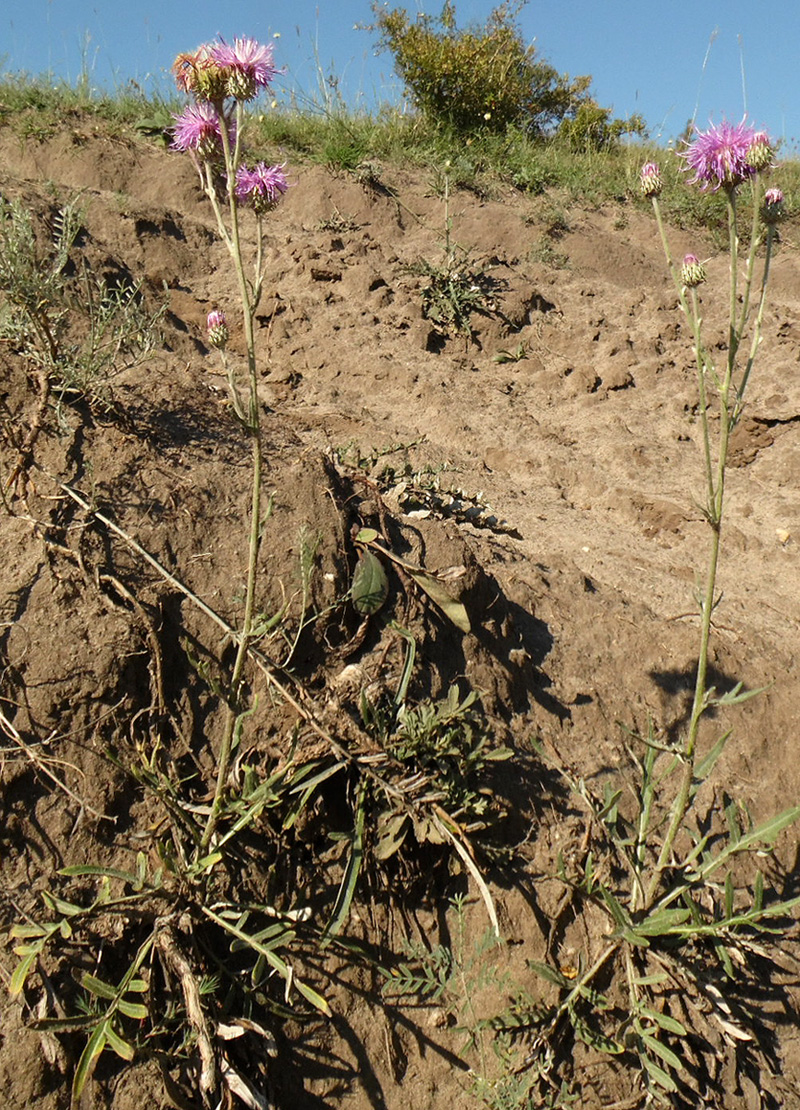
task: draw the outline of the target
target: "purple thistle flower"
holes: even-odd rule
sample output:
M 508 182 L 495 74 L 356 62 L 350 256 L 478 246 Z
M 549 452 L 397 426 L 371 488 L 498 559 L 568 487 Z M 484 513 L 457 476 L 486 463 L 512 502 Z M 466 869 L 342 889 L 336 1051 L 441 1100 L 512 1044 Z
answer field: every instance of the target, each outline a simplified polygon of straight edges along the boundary
M 684 257 L 681 269 L 681 279 L 684 285 L 690 288 L 694 288 L 703 283 L 706 279 L 706 273 L 705 268 L 696 255 L 689 253 Z
M 171 144 L 173 149 L 181 151 L 196 151 L 203 159 L 211 159 L 219 155 L 222 149 L 220 117 L 215 107 L 209 102 L 201 101 L 187 106 L 181 114 L 174 117 L 173 140 Z M 228 133 L 232 146 L 235 141 L 235 123 L 228 121 Z
M 223 350 L 227 343 L 229 337 L 229 333 L 224 312 L 215 309 L 208 314 L 207 321 L 207 333 L 209 342 L 212 347 Z
M 274 207 L 289 187 L 284 171 L 284 165 L 267 166 L 265 162 L 260 162 L 251 171 L 245 164 L 239 167 L 236 174 L 235 194 L 240 203 L 250 203 L 255 211 L 260 214 Z
M 696 139 L 679 155 L 686 160 L 689 169 L 696 173 L 691 183 L 700 183 L 702 189 L 710 188 L 715 192 L 722 186 L 731 190 L 756 171 L 747 158 L 757 133 L 743 120 L 736 126 L 724 120 L 718 127 L 712 125 L 707 132 L 697 131 Z
M 240 100 L 249 100 L 256 96 L 260 89 L 268 87 L 278 71 L 274 65 L 273 46 L 261 44 L 251 38 L 235 38 L 232 47 L 222 39 L 211 48 L 210 55 L 216 65 L 228 71 L 228 94 Z
M 659 167 L 656 163 L 648 162 L 641 168 L 640 181 L 641 189 L 644 196 L 656 197 L 662 192 L 662 181 Z
M 770 225 L 774 225 L 783 217 L 784 213 L 783 205 L 784 197 L 782 190 L 776 187 L 772 187 L 765 192 L 762 206 L 760 214 L 765 224 Z
M 765 131 L 758 131 L 753 135 L 751 145 L 747 157 L 749 163 L 757 172 L 768 168 L 772 161 L 774 146 L 772 139 Z

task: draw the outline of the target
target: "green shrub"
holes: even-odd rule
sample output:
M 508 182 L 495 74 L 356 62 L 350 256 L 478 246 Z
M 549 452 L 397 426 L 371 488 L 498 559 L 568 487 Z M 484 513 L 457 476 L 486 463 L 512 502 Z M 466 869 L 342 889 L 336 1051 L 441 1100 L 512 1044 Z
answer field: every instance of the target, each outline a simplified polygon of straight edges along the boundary
M 580 107 L 592 78 L 585 76 L 570 80 L 537 56 L 535 45 L 526 46 L 514 19 L 523 4 L 502 3 L 490 13 L 484 25 L 457 31 L 454 0 L 446 0 L 440 17 L 421 15 L 413 22 L 403 8 L 383 9 L 375 2 L 372 7 L 377 22 L 372 29 L 380 32 L 379 48 L 391 51 L 398 75 L 403 79 L 421 113 L 432 122 L 465 133 L 483 130 L 501 132 L 512 123 L 537 136 L 547 132 Z
M 624 134 L 644 136 L 646 132 L 645 120 L 639 114 L 635 114 L 626 119 L 610 119 L 610 110 L 603 108 L 590 98 L 586 98 L 578 107 L 573 117 L 562 120 L 558 130 L 559 136 L 565 139 L 571 151 L 585 153 L 616 148 L 620 138 Z

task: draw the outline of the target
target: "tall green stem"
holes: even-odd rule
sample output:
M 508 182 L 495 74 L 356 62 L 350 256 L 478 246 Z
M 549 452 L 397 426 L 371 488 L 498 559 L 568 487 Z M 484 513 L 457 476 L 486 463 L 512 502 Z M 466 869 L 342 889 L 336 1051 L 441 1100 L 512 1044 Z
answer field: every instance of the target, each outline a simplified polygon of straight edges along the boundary
M 706 390 L 706 371 L 712 366 L 701 341 L 698 303 L 694 289 L 690 308 L 683 288 L 678 286 L 682 308 L 693 328 L 699 385 L 699 395 L 703 427 L 704 455 L 708 495 L 705 515 L 711 530 L 711 543 L 705 582 L 701 600 L 701 632 L 693 699 L 682 754 L 683 770 L 662 847 L 648 887 L 647 902 L 651 905 L 660 884 L 661 875 L 671 859 L 674 844 L 691 802 L 699 727 L 709 702 L 708 679 L 708 661 L 712 616 L 714 609 L 724 507 L 725 481 L 730 435 L 740 415 L 744 392 L 760 340 L 772 242 L 772 228 L 768 234 L 759 308 L 748 362 L 737 390 L 735 383 L 738 350 L 747 320 L 758 236 L 757 211 L 754 215 L 742 308 L 738 304 L 738 240 L 735 186 L 727 187 L 730 267 L 730 287 L 727 361 L 724 376 L 720 382 L 716 377 L 719 392 L 720 434 L 716 465 L 712 462 Z M 676 274 L 661 220 L 657 198 L 652 198 L 669 268 L 677 285 Z M 753 197 L 757 208 L 757 192 L 754 184 Z
M 244 668 L 252 633 L 257 575 L 257 567 L 261 533 L 261 491 L 263 462 L 258 395 L 258 380 L 255 354 L 254 321 L 256 302 L 255 292 L 260 283 L 258 274 L 252 297 L 243 267 L 239 226 L 239 216 L 235 193 L 235 177 L 242 118 L 241 105 L 237 104 L 237 133 L 236 146 L 232 152 L 226 125 L 220 128 L 227 174 L 227 197 L 231 232 L 225 238 L 235 266 L 242 307 L 248 367 L 249 395 L 247 428 L 250 434 L 252 454 L 252 482 L 247 576 L 244 611 L 231 678 L 230 698 L 218 760 L 216 785 L 210 813 L 201 842 L 201 849 L 206 850 L 210 844 L 218 822 L 230 766 L 237 721 L 241 713 L 241 694 Z M 215 209 L 221 223 L 221 214 L 214 196 Z

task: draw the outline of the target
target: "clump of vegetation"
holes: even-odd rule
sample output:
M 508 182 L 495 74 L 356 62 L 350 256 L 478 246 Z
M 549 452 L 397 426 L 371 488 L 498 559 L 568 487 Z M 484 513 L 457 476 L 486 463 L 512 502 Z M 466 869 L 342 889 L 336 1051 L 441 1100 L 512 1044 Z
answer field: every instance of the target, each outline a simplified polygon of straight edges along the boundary
M 417 107 L 429 121 L 465 134 L 480 131 L 502 132 L 510 125 L 519 126 L 532 136 L 543 136 L 567 116 L 574 114 L 586 98 L 591 79 L 588 75 L 570 79 L 539 57 L 534 45 L 526 46 L 514 19 L 522 5 L 505 3 L 494 9 L 483 26 L 458 31 L 454 0 L 446 0 L 440 17 L 423 15 L 412 21 L 403 8 L 385 10 L 376 4 L 373 8 L 381 48 L 392 52 L 398 74 L 407 86 Z

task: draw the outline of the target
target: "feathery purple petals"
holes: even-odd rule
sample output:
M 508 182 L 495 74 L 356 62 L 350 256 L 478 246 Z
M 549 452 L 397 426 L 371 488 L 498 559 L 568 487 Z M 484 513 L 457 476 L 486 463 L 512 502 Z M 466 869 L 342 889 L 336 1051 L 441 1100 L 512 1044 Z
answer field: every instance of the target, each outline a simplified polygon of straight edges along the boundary
M 705 133 L 697 130 L 696 137 L 680 155 L 695 175 L 691 183 L 699 183 L 702 189 L 710 188 L 715 192 L 721 187 L 732 188 L 754 174 L 755 170 L 748 160 L 748 155 L 758 133 L 743 120 L 735 125 L 725 120 L 718 126 L 712 126 Z

